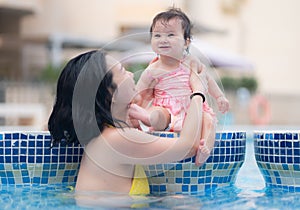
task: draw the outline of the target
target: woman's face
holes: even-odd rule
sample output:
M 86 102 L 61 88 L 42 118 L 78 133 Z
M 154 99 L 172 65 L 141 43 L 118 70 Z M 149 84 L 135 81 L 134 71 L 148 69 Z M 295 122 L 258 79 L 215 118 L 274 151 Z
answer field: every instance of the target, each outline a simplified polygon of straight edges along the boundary
M 113 81 L 117 86 L 117 87 L 113 95 L 112 104 L 112 112 L 114 116 L 120 118 L 120 115 L 125 114 L 127 115 L 127 111 L 130 104 L 135 101 L 138 96 L 138 95 L 135 88 L 135 83 L 133 77 L 133 73 L 130 72 L 125 69 L 120 63 L 110 56 L 106 56 L 107 65 L 108 69 L 113 75 Z

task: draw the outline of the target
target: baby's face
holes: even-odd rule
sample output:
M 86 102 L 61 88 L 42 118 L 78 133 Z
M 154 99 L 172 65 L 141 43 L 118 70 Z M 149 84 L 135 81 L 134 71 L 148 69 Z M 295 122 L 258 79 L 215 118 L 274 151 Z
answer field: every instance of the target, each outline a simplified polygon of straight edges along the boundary
M 151 41 L 151 45 L 154 52 L 160 55 L 164 55 L 167 56 L 172 57 L 179 60 L 182 59 L 183 53 L 183 52 L 187 46 L 187 42 L 184 39 L 184 33 L 181 20 L 177 18 L 172 18 L 174 19 L 171 19 L 167 22 L 163 20 L 158 20 L 154 26 L 152 32 Z

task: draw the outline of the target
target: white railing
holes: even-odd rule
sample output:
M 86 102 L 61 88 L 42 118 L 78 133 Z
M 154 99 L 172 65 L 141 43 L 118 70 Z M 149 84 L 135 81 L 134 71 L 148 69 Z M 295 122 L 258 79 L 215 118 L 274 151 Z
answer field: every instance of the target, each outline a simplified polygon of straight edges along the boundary
M 32 126 L 37 129 L 40 130 L 45 128 L 46 121 L 45 120 L 47 116 L 46 115 L 46 109 L 44 105 L 43 104 L 31 103 L 21 104 L 23 103 L 0 103 L 0 117 L 4 118 L 6 120 L 16 121 L 17 122 L 12 124 L 20 124 L 21 123 L 17 123 L 21 120 L 26 121 L 28 122 L 25 124 Z

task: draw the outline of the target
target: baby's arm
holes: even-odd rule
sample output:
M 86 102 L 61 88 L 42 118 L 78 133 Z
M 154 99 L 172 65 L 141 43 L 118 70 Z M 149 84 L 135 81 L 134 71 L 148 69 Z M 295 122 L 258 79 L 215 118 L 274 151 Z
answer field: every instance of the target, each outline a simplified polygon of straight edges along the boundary
M 136 88 L 141 97 L 141 99 L 137 104 L 145 108 L 146 107 L 147 107 L 149 103 L 153 98 L 153 94 L 154 80 L 151 76 L 150 69 L 148 66 L 143 72 L 140 77 L 137 83 Z
M 193 63 L 195 64 L 193 65 L 196 65 L 197 72 L 198 74 L 201 73 L 204 67 L 204 63 L 203 65 L 200 60 L 197 57 L 190 54 L 184 59 L 184 65 L 188 67 L 190 70 L 190 64 Z
M 222 91 L 216 82 L 207 71 L 204 64 L 202 64 L 200 60 L 195 56 L 191 55 L 189 55 L 185 60 L 184 64 L 188 65 L 192 62 L 196 63 L 196 64 L 198 67 L 198 73 L 202 72 L 205 73 L 208 84 L 208 93 L 213 97 L 216 99 L 219 111 L 223 113 L 227 112 L 229 109 L 229 103 L 227 99 Z
M 208 84 L 208 91 L 211 96 L 216 99 L 218 107 L 218 110 L 222 113 L 224 113 L 228 111 L 229 109 L 229 102 L 222 91 L 219 87 L 215 80 L 212 78 L 210 74 L 206 73 L 207 74 Z

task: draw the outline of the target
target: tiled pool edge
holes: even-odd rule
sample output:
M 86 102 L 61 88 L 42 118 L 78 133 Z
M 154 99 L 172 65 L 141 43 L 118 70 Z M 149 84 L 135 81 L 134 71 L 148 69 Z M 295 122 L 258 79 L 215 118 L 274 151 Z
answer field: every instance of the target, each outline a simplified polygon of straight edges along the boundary
M 254 144 L 255 158 L 259 169 L 263 176 L 267 188 L 272 189 L 276 188 L 286 190 L 292 192 L 300 192 L 300 130 L 276 130 L 274 131 L 254 131 Z
M 51 135 L 47 132 L 0 132 L 0 185 L 37 185 L 60 184 L 73 184 L 75 183 L 83 149 L 80 145 L 76 145 L 74 144 L 65 146 L 59 145 L 51 147 Z
M 216 133 L 216 138 L 215 147 L 207 161 L 202 167 L 196 167 L 194 158 L 189 158 L 179 162 L 174 163 L 153 165 L 145 167 L 150 186 L 151 194 L 157 194 L 171 193 L 180 194 L 190 194 L 197 193 L 221 187 L 233 185 L 235 181 L 238 172 L 245 160 L 246 142 L 246 132 L 221 131 Z M 157 133 L 157 135 L 172 138 L 174 137 L 174 133 Z
M 56 146 L 50 149 L 50 144 L 51 138 L 48 132 L 0 132 L 0 185 L 38 185 L 61 184 L 75 184 L 81 156 L 83 149 L 80 145 Z M 194 165 L 194 160 L 190 158 L 175 164 L 172 170 L 167 163 L 168 169 L 162 177 L 162 173 L 153 177 L 154 170 L 159 169 L 162 165 L 148 166 L 149 170 L 146 171 L 150 176 L 149 180 L 152 193 L 176 192 L 177 193 L 192 193 L 218 187 L 227 186 L 233 184 L 237 174 L 245 159 L 246 136 L 246 132 L 229 132 L 218 132 L 216 135 L 216 146 L 211 157 L 210 157 L 205 165 L 199 168 Z M 160 177 L 168 183 L 161 183 Z M 175 174 L 174 178 L 170 178 L 171 174 Z M 166 133 L 162 133 L 159 135 L 166 135 Z M 159 179 L 159 184 L 156 183 Z

